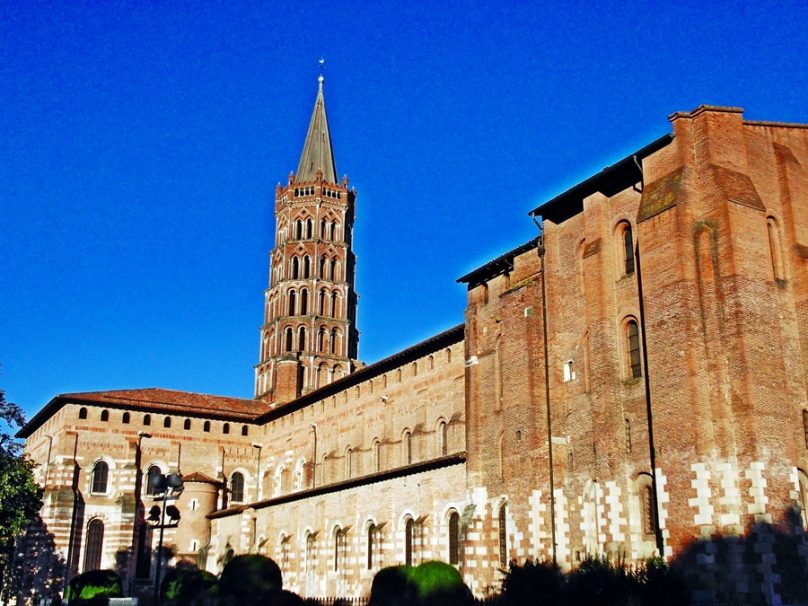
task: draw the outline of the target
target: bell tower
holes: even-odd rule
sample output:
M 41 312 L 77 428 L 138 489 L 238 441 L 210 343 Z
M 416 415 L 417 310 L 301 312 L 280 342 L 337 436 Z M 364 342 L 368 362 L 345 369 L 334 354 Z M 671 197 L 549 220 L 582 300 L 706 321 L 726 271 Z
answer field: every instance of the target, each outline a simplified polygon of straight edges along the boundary
M 358 347 L 358 331 L 356 327 L 355 257 L 351 249 L 355 207 L 355 190 L 349 190 L 346 175 L 338 182 L 324 102 L 323 89 L 324 77 L 320 75 L 315 104 L 296 175 L 290 173 L 286 186 L 277 185 L 275 196 L 275 247 L 270 253 L 269 287 L 265 292 L 265 309 L 260 342 L 260 361 L 255 367 L 255 397 L 280 404 L 291 401 L 305 393 L 338 379 L 355 370 Z

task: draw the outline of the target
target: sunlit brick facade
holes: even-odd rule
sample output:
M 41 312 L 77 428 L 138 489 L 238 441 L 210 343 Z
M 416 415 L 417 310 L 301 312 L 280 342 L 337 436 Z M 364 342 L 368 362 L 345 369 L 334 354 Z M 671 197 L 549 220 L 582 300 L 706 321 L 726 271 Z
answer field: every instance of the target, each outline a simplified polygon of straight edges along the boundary
M 183 521 L 166 538 L 177 554 L 217 572 L 233 553 L 263 552 L 280 563 L 287 587 L 304 595 L 365 595 L 379 567 L 438 558 L 456 564 L 475 594 L 494 590 L 509 559 L 555 559 L 565 569 L 592 553 L 637 561 L 660 553 L 686 570 L 704 597 L 802 599 L 788 583 L 788 566 L 808 567 L 803 515 L 808 487 L 808 126 L 745 121 L 739 109 L 702 107 L 671 116 L 674 130 L 531 212 L 544 220 L 542 235 L 459 279 L 469 289 L 464 323 L 377 363 L 362 367 L 356 360 L 355 298 L 350 240 L 355 197 L 334 171 L 305 149 L 298 173 L 315 170 L 313 180 L 292 177 L 276 196 L 277 229 L 254 401 L 154 390 L 59 395 L 21 431 L 47 493 L 42 519 L 74 573 L 87 567 L 90 523 L 101 519 L 104 530 L 100 566 L 117 568 L 129 579 L 153 577 L 152 536 L 141 520 L 150 503 L 143 480 L 150 466 L 181 471 L 189 481 L 179 503 Z M 323 283 L 343 298 L 339 314 L 320 311 L 316 293 Z M 316 339 L 320 328 L 343 331 L 338 351 Z M 93 470 L 101 460 L 109 467 L 106 487 L 94 486 Z M 310 289 L 306 310 L 289 304 L 289 292 Z M 320 258 L 336 259 L 344 273 L 322 274 Z M 290 268 L 291 258 L 311 257 L 308 275 Z M 294 320 L 291 348 L 281 335 Z M 284 363 L 295 369 L 282 380 Z

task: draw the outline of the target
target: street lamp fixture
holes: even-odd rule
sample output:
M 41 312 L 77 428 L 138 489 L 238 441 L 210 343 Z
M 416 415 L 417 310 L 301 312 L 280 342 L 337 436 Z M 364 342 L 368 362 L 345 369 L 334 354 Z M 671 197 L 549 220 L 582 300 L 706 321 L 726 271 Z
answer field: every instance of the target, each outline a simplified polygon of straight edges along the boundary
M 155 492 L 154 500 L 163 504 L 154 504 L 150 509 L 147 521 L 160 530 L 157 554 L 157 564 L 155 577 L 154 598 L 154 603 L 160 605 L 160 587 L 162 563 L 164 532 L 165 528 L 174 528 L 178 526 L 181 517 L 179 509 L 174 505 L 168 503 L 178 499 L 184 488 L 184 484 L 181 475 L 177 473 L 170 473 L 166 475 L 161 473 L 150 476 L 149 481 Z

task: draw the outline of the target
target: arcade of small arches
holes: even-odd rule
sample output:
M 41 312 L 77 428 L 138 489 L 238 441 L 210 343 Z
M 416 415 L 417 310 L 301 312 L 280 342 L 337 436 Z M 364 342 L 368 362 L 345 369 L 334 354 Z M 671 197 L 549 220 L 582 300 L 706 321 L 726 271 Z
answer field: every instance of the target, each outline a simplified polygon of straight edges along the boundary
M 286 326 L 281 330 L 282 342 L 278 344 L 274 328 L 265 334 L 262 344 L 261 360 L 266 360 L 272 356 L 282 353 L 291 353 L 309 351 L 338 356 L 343 355 L 344 345 L 344 334 L 342 330 L 335 327 L 329 328 L 322 325 L 315 332 L 310 330 L 303 324 L 295 326 Z M 316 338 L 316 342 L 309 343 L 309 336 Z
M 116 422 L 112 418 L 109 409 L 101 409 L 98 417 L 101 422 Z M 133 424 L 133 415 L 128 411 L 122 411 L 119 422 L 125 425 Z M 153 419 L 152 413 L 144 413 L 141 418 L 140 425 L 144 427 L 151 427 Z M 175 418 L 170 415 L 159 415 L 163 417 L 162 426 L 165 430 L 174 427 L 173 420 Z M 208 433 L 212 432 L 213 423 L 219 423 L 206 419 L 202 421 L 202 428 L 203 432 Z M 193 422 L 191 418 L 186 417 L 182 419 L 182 427 L 184 431 L 191 431 L 193 428 Z M 79 408 L 78 417 L 81 421 L 89 418 L 89 408 L 85 406 Z M 231 423 L 224 420 L 221 424 L 221 433 L 226 435 L 231 433 Z M 250 431 L 248 424 L 241 424 L 240 436 L 248 436 Z
M 319 272 L 315 275 L 313 271 L 314 267 L 309 254 L 301 254 L 292 256 L 288 263 L 288 279 L 293 280 L 316 278 L 334 282 L 338 282 L 344 279 L 341 262 L 334 256 L 330 256 L 327 254 L 322 255 L 319 260 Z M 272 282 L 272 286 L 284 280 L 286 275 L 284 271 L 285 264 L 282 262 L 273 263 Z
M 313 314 L 325 317 L 337 318 L 342 316 L 343 306 L 343 294 L 339 288 L 329 289 L 324 287 L 317 290 L 317 298 L 316 303 L 310 299 L 308 288 L 290 288 L 285 294 L 285 298 L 282 294 L 270 293 L 268 296 L 265 314 L 265 323 L 270 322 L 272 318 L 283 316 L 278 307 L 282 307 L 288 316 L 303 316 Z
M 319 229 L 315 234 L 315 221 L 303 213 L 291 222 L 291 234 L 288 223 L 282 221 L 278 229 L 278 244 L 284 243 L 289 239 L 297 241 L 319 239 L 323 241 L 340 242 L 342 237 L 342 230 L 341 223 L 336 218 L 330 217 L 322 218 L 319 223 Z
M 391 440 L 382 436 L 374 436 L 368 449 L 354 444 L 346 446 L 341 456 L 331 452 L 324 453 L 317 464 L 317 470 L 313 469 L 311 458 L 286 458 L 276 465 L 270 460 L 267 469 L 261 472 L 261 486 L 256 486 L 255 495 L 248 495 L 247 486 L 254 486 L 254 475 L 242 468 L 232 471 L 227 482 L 229 503 L 238 504 L 248 502 L 251 497 L 257 499 L 267 496 L 273 498 L 312 488 L 316 485 L 321 486 L 344 481 L 371 474 L 444 456 L 450 452 L 450 421 L 440 416 L 435 425 L 434 431 L 428 433 L 419 427 L 414 431 L 410 428 L 405 428 L 398 440 Z M 154 466 L 155 472 L 160 474 L 160 467 Z M 271 480 L 271 490 L 267 490 L 267 485 Z M 150 466 L 148 474 L 153 473 Z

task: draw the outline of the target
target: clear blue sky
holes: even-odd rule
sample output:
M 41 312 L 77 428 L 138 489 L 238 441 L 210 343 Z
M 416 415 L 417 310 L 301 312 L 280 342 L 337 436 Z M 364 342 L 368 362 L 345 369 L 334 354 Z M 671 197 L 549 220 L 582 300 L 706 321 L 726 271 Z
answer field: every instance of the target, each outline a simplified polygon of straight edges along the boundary
M 671 129 L 666 116 L 704 104 L 743 106 L 749 119 L 808 122 L 807 2 L 625 3 L 571 2 L 283 2 L 45 2 L 4 0 L 0 10 L 0 387 L 31 414 L 59 392 L 156 386 L 250 398 L 272 239 L 274 186 L 296 168 L 316 92 L 317 58 L 326 57 L 326 99 L 337 166 L 359 191 L 355 246 L 358 257 L 360 357 L 370 363 L 462 321 L 466 292 L 454 279 L 537 234 L 528 210 Z

